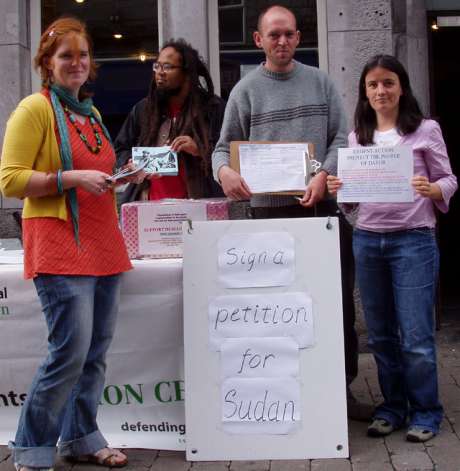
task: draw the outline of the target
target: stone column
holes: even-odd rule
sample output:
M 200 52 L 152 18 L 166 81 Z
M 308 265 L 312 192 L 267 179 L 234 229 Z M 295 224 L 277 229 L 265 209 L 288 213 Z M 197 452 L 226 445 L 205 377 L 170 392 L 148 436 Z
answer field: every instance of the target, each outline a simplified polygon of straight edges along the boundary
M 30 93 L 31 89 L 30 37 L 28 24 L 29 16 L 29 0 L 1 0 L 0 5 L 0 50 L 0 81 L 1 85 L 0 104 L 0 139 L 2 142 L 6 123 L 11 112 L 22 98 Z M 23 206 L 19 200 L 2 197 L 2 210 Z M 0 218 L 2 224 L 7 224 L 4 218 Z
M 397 29 L 395 24 L 393 39 L 394 45 L 393 52 L 398 59 L 403 63 L 409 75 L 412 89 L 424 113 L 429 115 L 430 109 L 429 77 L 428 52 L 427 23 L 425 0 L 409 0 L 401 1 L 395 0 L 393 3 L 398 5 L 399 12 L 395 7 L 394 15 L 395 23 L 397 19 L 402 19 L 398 22 Z
M 182 38 L 193 45 L 200 53 L 207 62 L 209 58 L 208 29 L 207 4 L 207 0 L 158 0 L 159 41 L 160 47 L 166 41 L 172 38 L 176 39 Z
M 354 110 L 358 94 L 358 83 L 361 70 L 366 61 L 375 54 L 393 54 L 405 65 L 411 80 L 411 84 L 423 110 L 428 113 L 429 96 L 428 53 L 426 30 L 426 10 L 424 0 L 326 0 L 328 70 L 339 89 L 344 103 L 350 129 L 352 128 Z
M 197 49 L 207 64 L 213 81 L 216 93 L 219 93 L 220 85 L 219 51 L 218 32 L 218 17 L 217 0 L 158 0 L 158 19 L 159 41 L 160 47 L 165 42 L 172 38 L 176 39 L 180 38 L 184 39 Z
M 382 53 L 392 54 L 392 13 L 391 0 L 327 0 L 328 56 L 328 67 L 329 73 L 335 82 L 341 94 L 348 119 L 349 129 L 352 128 L 354 111 L 358 93 L 358 83 L 361 70 L 366 61 L 375 54 Z

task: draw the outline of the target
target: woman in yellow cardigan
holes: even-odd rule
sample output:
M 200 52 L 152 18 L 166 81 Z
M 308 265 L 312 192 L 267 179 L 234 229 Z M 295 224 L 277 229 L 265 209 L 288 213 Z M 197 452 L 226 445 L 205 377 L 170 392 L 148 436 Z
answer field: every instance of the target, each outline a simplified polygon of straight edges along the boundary
M 1 160 L 0 183 L 4 196 L 24 198 L 23 220 L 24 268 L 26 278 L 33 278 L 41 303 L 48 329 L 48 356 L 37 371 L 22 409 L 15 440 L 11 443 L 16 469 L 20 471 L 52 470 L 58 439 L 60 455 L 76 460 L 91 461 L 105 466 L 120 467 L 127 463 L 127 457 L 118 450 L 109 448 L 96 423 L 97 407 L 104 383 L 105 356 L 113 336 L 117 313 L 121 274 L 131 268 L 122 236 L 119 231 L 113 191 L 107 180 L 115 164 L 115 157 L 109 136 L 97 112 L 82 88 L 87 79 L 96 76 L 90 39 L 84 25 L 74 18 L 61 18 L 50 25 L 42 35 L 35 62 L 43 80 L 43 90 L 22 100 L 7 123 Z

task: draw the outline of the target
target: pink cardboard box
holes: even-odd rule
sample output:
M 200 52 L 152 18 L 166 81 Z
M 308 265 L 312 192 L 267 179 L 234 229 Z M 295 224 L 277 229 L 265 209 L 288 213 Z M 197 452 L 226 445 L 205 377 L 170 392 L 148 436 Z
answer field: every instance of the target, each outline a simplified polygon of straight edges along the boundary
M 123 234 L 130 258 L 182 258 L 182 222 L 188 219 L 193 221 L 208 220 L 223 220 L 228 219 L 228 200 L 223 198 L 210 198 L 197 200 L 179 199 L 166 199 L 158 201 L 141 201 L 123 204 L 121 208 L 121 221 Z

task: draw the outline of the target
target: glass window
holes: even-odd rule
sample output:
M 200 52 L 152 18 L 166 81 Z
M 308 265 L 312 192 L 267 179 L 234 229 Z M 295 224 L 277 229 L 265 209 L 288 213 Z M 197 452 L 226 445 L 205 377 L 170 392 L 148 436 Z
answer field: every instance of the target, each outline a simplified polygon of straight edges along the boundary
M 220 0 L 219 3 L 219 7 L 232 6 L 243 6 L 244 4 L 244 0 Z
M 220 44 L 230 45 L 245 44 L 245 34 L 244 11 L 243 7 L 236 9 L 224 9 L 220 11 L 219 18 Z
M 157 0 L 86 0 L 81 3 L 71 0 L 42 0 L 42 30 L 58 17 L 65 15 L 77 17 L 85 22 L 93 41 L 95 58 L 99 66 L 97 79 L 91 86 L 95 93 L 94 102 L 103 115 L 105 122 L 114 138 L 117 134 L 127 114 L 134 104 L 146 96 L 152 75 L 151 66 L 154 55 L 158 49 L 158 33 Z

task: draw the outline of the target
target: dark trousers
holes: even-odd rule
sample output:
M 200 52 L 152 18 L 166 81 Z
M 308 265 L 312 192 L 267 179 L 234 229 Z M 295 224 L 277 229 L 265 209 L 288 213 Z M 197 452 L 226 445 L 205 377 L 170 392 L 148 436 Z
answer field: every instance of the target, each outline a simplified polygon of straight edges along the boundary
M 264 208 L 260 207 L 256 208 L 248 208 L 248 218 L 259 219 L 289 218 L 312 217 L 322 217 L 333 216 L 339 218 L 340 247 L 341 257 L 341 270 L 343 313 L 346 382 L 348 386 L 355 379 L 358 373 L 358 339 L 355 327 L 355 319 L 356 315 L 353 295 L 355 271 L 354 260 L 352 249 L 352 236 L 353 232 L 352 227 L 345 218 L 338 208 L 335 201 L 322 201 L 313 208 L 304 208 L 300 204 L 289 206 Z

